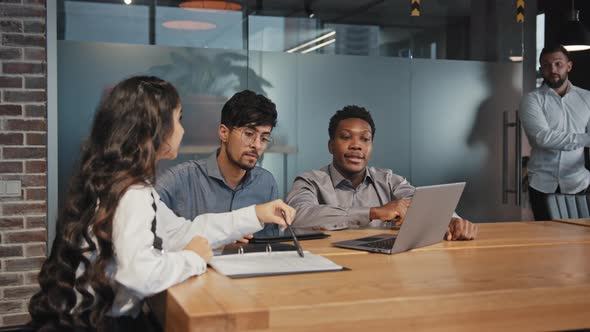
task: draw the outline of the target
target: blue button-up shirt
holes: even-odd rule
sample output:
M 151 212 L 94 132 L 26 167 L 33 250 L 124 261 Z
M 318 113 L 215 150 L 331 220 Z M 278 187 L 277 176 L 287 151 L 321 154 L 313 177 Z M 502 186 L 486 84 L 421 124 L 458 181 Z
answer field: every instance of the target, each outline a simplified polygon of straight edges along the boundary
M 242 182 L 237 186 L 235 190 L 230 187 L 221 174 L 217 161 L 219 150 L 208 158 L 196 161 L 190 161 L 171 167 L 158 176 L 155 187 L 162 201 L 172 210 L 180 216 L 192 220 L 198 215 L 209 213 L 220 213 L 232 211 L 247 206 L 269 202 L 278 198 L 278 189 L 276 181 L 269 171 L 257 166 L 247 172 Z M 254 235 L 260 236 L 278 235 L 278 225 L 267 224 L 265 229 Z
M 590 146 L 590 136 L 587 132 L 587 127 L 590 120 L 590 91 L 579 88 L 567 81 L 568 87 L 565 95 L 561 97 L 552 89 L 545 85 L 526 95 L 522 101 L 520 115 L 521 121 L 532 148 L 530 161 L 528 165 L 530 187 L 545 193 L 554 193 L 559 185 L 561 192 L 571 194 L 579 192 L 587 188 L 590 183 L 590 173 L 584 166 L 584 157 L 583 150 L 585 146 Z

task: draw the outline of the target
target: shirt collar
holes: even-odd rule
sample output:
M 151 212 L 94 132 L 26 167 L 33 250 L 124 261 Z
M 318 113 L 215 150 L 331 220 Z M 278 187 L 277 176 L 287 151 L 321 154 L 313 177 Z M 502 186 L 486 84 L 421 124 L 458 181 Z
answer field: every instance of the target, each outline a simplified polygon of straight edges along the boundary
M 220 152 L 220 148 L 218 148 L 215 153 L 211 154 L 208 158 L 206 163 L 207 173 L 209 177 L 215 178 L 222 181 L 227 184 L 225 180 L 220 171 L 219 166 L 217 161 L 217 157 Z M 251 171 L 247 171 L 243 179 L 238 188 L 242 186 L 247 184 L 252 181 L 252 176 Z
M 561 97 L 551 88 L 545 83 L 544 82 L 540 88 L 542 92 L 546 94 L 551 93 L 556 96 L 557 96 Z M 569 80 L 566 82 L 567 86 L 566 92 L 563 97 L 567 96 L 573 89 L 574 87 L 572 83 Z
M 224 179 L 219 169 L 219 166 L 217 161 L 217 157 L 221 149 L 217 149 L 215 153 L 211 154 L 207 160 L 206 165 L 207 172 L 208 176 L 222 180 L 224 180 Z
M 335 188 L 343 182 L 344 182 L 352 186 L 352 185 L 351 181 L 342 176 L 340 172 L 334 167 L 333 163 L 332 162 L 329 166 L 329 175 L 332 181 L 332 183 L 334 187 Z M 364 183 L 368 183 L 368 181 L 373 181 L 373 178 L 369 166 L 364 169 L 366 170 L 365 175 L 363 182 Z

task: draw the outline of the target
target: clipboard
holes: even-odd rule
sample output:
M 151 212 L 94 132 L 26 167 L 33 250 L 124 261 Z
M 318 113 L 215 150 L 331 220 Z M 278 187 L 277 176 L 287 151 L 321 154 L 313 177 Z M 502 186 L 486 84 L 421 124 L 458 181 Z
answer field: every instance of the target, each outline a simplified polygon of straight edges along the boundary
M 208 264 L 218 272 L 233 279 L 254 277 L 284 275 L 305 273 L 326 272 L 349 270 L 348 268 L 336 264 L 330 260 L 322 256 L 314 254 L 308 251 L 304 252 L 305 256 L 303 258 L 298 255 L 296 251 L 268 251 L 264 252 L 256 252 L 214 256 Z
M 287 251 L 295 251 L 296 249 L 295 245 L 280 243 L 276 243 L 269 247 L 269 243 L 235 243 L 224 246 L 222 251 L 218 254 L 220 255 L 241 254 L 257 252 Z
M 251 243 L 267 243 L 290 242 L 294 240 L 288 230 L 283 231 L 285 232 L 281 232 L 281 235 L 273 236 L 256 236 L 248 241 Z M 299 241 L 306 240 L 318 239 L 322 239 L 331 236 L 327 234 L 320 231 L 308 229 L 295 229 L 295 234 Z

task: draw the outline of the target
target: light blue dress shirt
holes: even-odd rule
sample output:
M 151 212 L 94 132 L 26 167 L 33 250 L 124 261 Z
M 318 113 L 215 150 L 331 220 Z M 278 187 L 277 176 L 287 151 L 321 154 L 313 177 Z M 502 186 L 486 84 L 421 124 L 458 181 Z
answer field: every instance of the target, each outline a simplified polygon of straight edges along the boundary
M 278 198 L 278 189 L 276 181 L 269 171 L 257 166 L 247 172 L 243 180 L 234 190 L 227 183 L 220 172 L 216 157 L 219 150 L 206 159 L 185 162 L 170 168 L 157 177 L 155 187 L 162 201 L 173 211 L 180 216 L 192 221 L 196 216 L 207 213 L 219 213 L 228 212 L 255 204 L 262 204 Z M 255 234 L 255 236 L 266 236 L 279 235 L 278 225 L 272 224 L 266 224 L 263 230 Z
M 568 88 L 563 98 L 545 84 L 525 96 L 520 107 L 520 118 L 527 137 L 532 148 L 530 161 L 528 165 L 529 181 L 530 186 L 542 193 L 554 193 L 559 185 L 560 192 L 572 194 L 579 192 L 587 188 L 590 183 L 590 173 L 584 166 L 584 146 L 590 146 L 590 136 L 587 129 L 590 119 L 590 91 L 576 87 L 568 81 Z

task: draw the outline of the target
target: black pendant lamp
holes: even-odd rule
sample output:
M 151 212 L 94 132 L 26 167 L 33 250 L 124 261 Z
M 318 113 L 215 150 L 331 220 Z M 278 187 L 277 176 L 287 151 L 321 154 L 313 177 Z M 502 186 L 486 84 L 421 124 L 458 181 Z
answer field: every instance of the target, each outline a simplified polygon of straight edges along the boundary
M 570 11 L 568 15 L 568 20 L 562 32 L 562 45 L 569 51 L 579 51 L 586 50 L 590 49 L 590 36 L 583 23 L 579 21 L 579 11 L 575 9 L 574 0 L 572 0 L 571 5 Z

